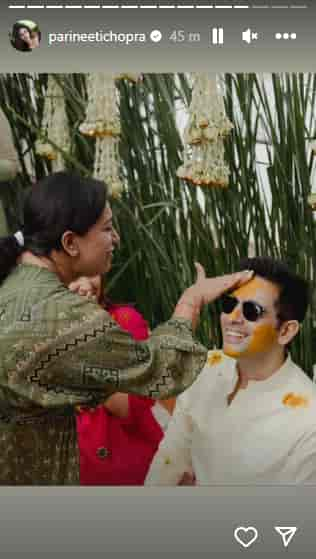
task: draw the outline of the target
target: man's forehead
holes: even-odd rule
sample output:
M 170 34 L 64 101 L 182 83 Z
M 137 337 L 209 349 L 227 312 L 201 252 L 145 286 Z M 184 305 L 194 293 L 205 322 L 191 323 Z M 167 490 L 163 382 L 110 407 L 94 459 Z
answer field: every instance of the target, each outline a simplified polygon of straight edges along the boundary
M 274 300 L 278 296 L 279 292 L 279 288 L 271 282 L 259 276 L 256 276 L 250 280 L 250 281 L 233 291 L 233 295 L 243 300 L 250 299 L 257 300 L 263 296 L 273 297 Z

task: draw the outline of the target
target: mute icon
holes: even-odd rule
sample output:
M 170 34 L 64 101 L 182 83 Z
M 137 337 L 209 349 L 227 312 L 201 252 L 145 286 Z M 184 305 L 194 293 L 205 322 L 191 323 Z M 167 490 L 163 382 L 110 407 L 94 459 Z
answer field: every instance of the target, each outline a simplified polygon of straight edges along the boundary
M 287 527 L 275 526 L 274 528 L 279 535 L 281 536 L 284 547 L 287 547 L 291 541 L 297 531 L 297 527 Z
M 252 31 L 249 27 L 248 29 L 242 32 L 242 40 L 248 43 L 249 45 L 252 41 L 257 40 L 258 40 L 258 32 Z

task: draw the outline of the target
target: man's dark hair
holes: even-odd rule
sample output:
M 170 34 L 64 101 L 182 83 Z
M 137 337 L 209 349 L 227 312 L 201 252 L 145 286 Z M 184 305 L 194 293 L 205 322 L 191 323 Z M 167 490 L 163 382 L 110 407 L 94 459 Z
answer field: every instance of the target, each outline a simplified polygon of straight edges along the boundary
M 296 320 L 299 322 L 303 322 L 309 303 L 309 285 L 306 280 L 290 270 L 288 266 L 285 262 L 268 257 L 256 257 L 252 258 L 245 258 L 241 260 L 238 266 L 239 270 L 248 269 L 254 271 L 256 275 L 271 282 L 279 287 L 280 293 L 277 305 L 277 310 L 278 318 L 281 323 L 290 320 Z

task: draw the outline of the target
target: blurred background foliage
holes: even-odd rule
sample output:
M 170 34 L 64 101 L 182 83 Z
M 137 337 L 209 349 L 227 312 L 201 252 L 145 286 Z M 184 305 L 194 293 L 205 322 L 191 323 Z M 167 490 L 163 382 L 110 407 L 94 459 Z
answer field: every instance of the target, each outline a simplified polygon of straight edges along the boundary
M 254 73 L 220 76 L 227 114 L 235 127 L 226 144 L 226 158 L 231 170 L 229 187 L 225 189 L 203 188 L 187 184 L 176 177 L 176 171 L 182 161 L 183 147 L 180 131 L 191 99 L 190 77 L 178 74 L 145 74 L 140 82 L 119 81 L 122 134 L 121 143 L 122 174 L 124 178 L 124 191 L 120 200 L 113 200 L 115 222 L 121 237 L 121 246 L 116 255 L 112 272 L 107 281 L 108 295 L 116 301 L 133 303 L 141 310 L 152 327 L 169 318 L 180 294 L 195 278 L 194 261 L 200 261 L 210 276 L 234 271 L 241 257 L 249 255 L 270 255 L 287 261 L 292 268 L 314 283 L 316 223 L 307 201 L 311 189 L 314 172 L 312 141 L 316 138 L 315 114 L 316 76 L 312 74 L 290 74 L 259 76 Z M 13 232 L 20 227 L 23 194 L 32 183 L 51 171 L 50 165 L 36 154 L 34 145 L 41 122 L 48 75 L 4 74 L 0 76 L 0 104 L 10 122 L 21 165 L 21 172 L 12 189 L 5 193 L 5 208 L 10 226 Z M 94 140 L 81 136 L 77 127 L 84 118 L 86 101 L 86 76 L 78 74 L 63 75 L 55 74 L 55 78 L 63 87 L 72 137 L 72 149 L 66 161 L 67 168 L 88 174 L 92 172 L 94 155 Z M 314 301 L 292 351 L 294 359 L 311 375 L 316 358 Z M 217 304 L 204 311 L 197 334 L 208 347 L 221 346 Z

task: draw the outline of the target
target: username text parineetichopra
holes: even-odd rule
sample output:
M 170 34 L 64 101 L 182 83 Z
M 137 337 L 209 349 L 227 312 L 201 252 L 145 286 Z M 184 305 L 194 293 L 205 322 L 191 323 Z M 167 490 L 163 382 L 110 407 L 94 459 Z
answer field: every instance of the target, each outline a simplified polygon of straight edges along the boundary
M 59 44 L 65 45 L 70 44 L 93 43 L 111 43 L 124 45 L 128 45 L 132 43 L 146 43 L 146 33 L 120 32 L 115 32 L 111 30 L 100 30 L 92 32 L 77 32 L 70 30 L 69 31 L 57 33 L 52 32 L 48 33 L 48 45 Z

